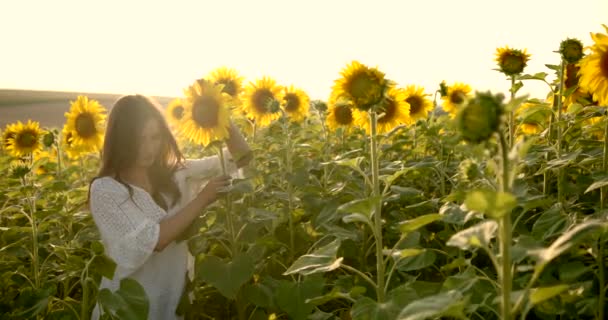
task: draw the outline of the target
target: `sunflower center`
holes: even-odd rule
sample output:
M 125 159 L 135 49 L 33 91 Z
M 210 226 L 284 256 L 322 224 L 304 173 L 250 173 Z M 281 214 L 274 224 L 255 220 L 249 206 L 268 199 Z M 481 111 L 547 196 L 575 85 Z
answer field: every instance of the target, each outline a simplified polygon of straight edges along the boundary
M 175 119 L 181 119 L 183 116 L 184 110 L 183 106 L 179 105 L 175 107 L 174 107 L 172 111 L 172 114 Z
M 37 137 L 36 133 L 27 131 L 16 136 L 16 145 L 21 148 L 33 148 L 35 145 L 37 141 Z
M 378 123 L 385 123 L 391 121 L 394 117 L 397 110 L 397 103 L 393 100 L 387 100 L 387 101 L 384 105 L 384 115 L 380 118 L 378 119 Z
M 300 106 L 300 101 L 296 95 L 292 93 L 289 94 L 288 94 L 284 97 L 285 103 L 285 110 L 288 112 L 294 112 L 298 110 Z
M 275 99 L 271 91 L 267 89 L 258 89 L 254 94 L 252 99 L 254 108 L 260 113 L 265 113 L 269 112 L 268 107 L 271 101 Z
M 450 96 L 450 102 L 454 104 L 461 104 L 463 103 L 465 99 L 465 94 L 461 91 L 457 90 L 453 92 L 452 92 Z
M 608 78 L 608 50 L 604 52 L 603 53 L 600 59 L 600 68 L 604 77 Z
M 355 75 L 354 75 L 352 79 L 350 84 L 349 93 L 356 99 L 361 99 L 365 98 L 369 95 L 374 94 L 375 85 L 377 85 L 377 81 L 364 72 L 361 72 Z
M 515 74 L 521 73 L 525 66 L 524 56 L 513 54 L 508 53 L 503 56 L 501 67 L 504 72 L 510 75 Z
M 411 96 L 406 99 L 406 100 L 410 105 L 410 114 L 416 114 L 421 111 L 423 104 L 422 98 L 418 96 Z
M 95 135 L 97 131 L 95 126 L 95 122 L 92 115 L 89 113 L 82 113 L 77 116 L 75 123 L 75 129 L 79 136 L 84 137 L 82 138 L 87 138 L 91 137 Z
M 353 120 L 352 112 L 350 107 L 346 105 L 338 105 L 340 106 L 336 106 L 335 113 L 335 119 L 338 124 L 343 125 L 349 125 Z
M 200 127 L 205 128 L 212 128 L 218 125 L 218 118 L 220 107 L 219 102 L 211 96 L 204 96 L 197 98 L 193 105 L 192 115 L 193 119 Z
M 237 95 L 237 87 L 235 82 L 231 80 L 227 79 L 226 80 L 222 80 L 218 81 L 218 83 L 223 85 L 224 86 L 222 90 L 222 92 L 227 94 L 231 96 L 232 97 L 236 97 Z
M 580 68 L 581 67 L 577 67 L 575 64 L 567 64 L 566 71 L 565 82 L 564 80 L 565 88 L 567 89 L 571 88 L 577 85 L 578 83 L 578 78 L 577 74 Z

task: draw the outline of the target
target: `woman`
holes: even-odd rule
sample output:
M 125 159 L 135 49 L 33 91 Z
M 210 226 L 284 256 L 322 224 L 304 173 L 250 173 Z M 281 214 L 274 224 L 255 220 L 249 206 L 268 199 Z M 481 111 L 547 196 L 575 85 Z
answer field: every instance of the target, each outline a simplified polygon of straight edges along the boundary
M 184 160 L 158 105 L 149 98 L 139 95 L 121 97 L 115 104 L 109 116 L 104 145 L 101 168 L 98 177 L 91 182 L 89 196 L 91 213 L 99 230 L 108 255 L 116 262 L 117 266 L 113 280 L 103 279 L 100 288 L 108 288 L 113 291 L 117 290 L 122 279 L 127 277 L 137 280 L 145 289 L 149 302 L 149 319 L 177 319 L 175 311 L 185 286 L 185 275 L 187 271 L 188 250 L 185 242 L 175 243 L 176 239 L 200 214 L 207 207 L 217 199 L 222 189 L 230 185 L 230 178 L 221 174 L 221 164 L 218 156 L 194 160 Z M 227 146 L 231 155 L 244 155 L 237 161 L 228 161 L 228 168 L 232 171 L 247 164 L 251 158 L 251 151 L 237 128 L 231 123 Z M 98 319 L 100 312 L 98 305 L 93 312 L 92 319 Z M 201 191 L 199 187 L 205 179 L 209 181 Z

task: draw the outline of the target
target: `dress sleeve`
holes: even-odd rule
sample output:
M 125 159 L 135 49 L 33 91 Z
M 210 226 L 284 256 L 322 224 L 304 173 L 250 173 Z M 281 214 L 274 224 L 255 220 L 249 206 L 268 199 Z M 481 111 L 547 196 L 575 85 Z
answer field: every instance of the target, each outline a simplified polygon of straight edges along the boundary
M 158 242 L 160 229 L 159 223 L 141 213 L 141 209 L 121 190 L 109 190 L 106 186 L 100 187 L 96 180 L 91 186 L 90 207 L 92 215 L 102 237 L 108 256 L 129 273 L 135 272 L 149 258 Z
M 196 179 L 205 180 L 222 173 L 222 168 L 219 156 L 216 155 L 199 159 L 187 159 L 185 162 L 184 175 L 186 179 Z M 227 174 L 232 174 L 238 170 L 228 150 L 224 148 L 223 152 Z

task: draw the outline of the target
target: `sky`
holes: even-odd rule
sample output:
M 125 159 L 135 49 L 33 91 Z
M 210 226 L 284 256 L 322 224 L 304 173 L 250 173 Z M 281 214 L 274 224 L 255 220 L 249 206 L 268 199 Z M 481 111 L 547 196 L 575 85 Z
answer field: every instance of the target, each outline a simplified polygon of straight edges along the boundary
M 293 85 L 306 91 L 312 99 L 327 99 L 334 81 L 346 65 L 353 60 L 378 68 L 401 86 L 412 84 L 424 86 L 429 94 L 434 92 L 440 81 L 469 83 L 475 90 L 490 90 L 507 93 L 510 82 L 495 69 L 495 48 L 506 46 L 526 50 L 532 55 L 526 73 L 551 72 L 543 65 L 559 63 L 558 47 L 565 38 L 579 38 L 586 46 L 591 44 L 590 32 L 605 32 L 600 24 L 608 24 L 608 0 L 516 0 L 504 1 L 482 0 L 393 0 L 357 1 L 333 0 L 149 1 L 107 0 L 103 1 L 21 0 L 1 2 L 0 7 L 0 89 L 26 89 L 168 96 L 181 96 L 184 88 L 221 65 L 234 68 L 249 81 L 268 75 L 284 85 Z M 520 93 L 543 99 L 549 88 L 541 82 L 527 81 Z

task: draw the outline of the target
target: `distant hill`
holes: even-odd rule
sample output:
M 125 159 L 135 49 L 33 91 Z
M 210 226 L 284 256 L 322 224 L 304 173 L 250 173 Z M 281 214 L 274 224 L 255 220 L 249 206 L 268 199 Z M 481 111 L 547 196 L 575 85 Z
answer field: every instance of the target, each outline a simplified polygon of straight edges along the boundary
M 76 100 L 78 95 L 85 95 L 90 98 L 98 101 L 109 110 L 117 99 L 123 94 L 110 94 L 77 92 L 40 91 L 28 90 L 0 89 L 0 128 L 4 129 L 6 124 L 15 122 L 19 120 L 23 122 L 29 119 L 40 122 L 41 126 L 46 127 L 62 127 L 65 121 L 65 112 L 69 111 L 70 102 Z M 171 97 L 163 97 L 153 96 L 164 108 L 173 98 Z

